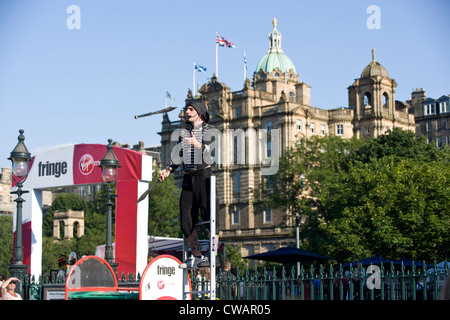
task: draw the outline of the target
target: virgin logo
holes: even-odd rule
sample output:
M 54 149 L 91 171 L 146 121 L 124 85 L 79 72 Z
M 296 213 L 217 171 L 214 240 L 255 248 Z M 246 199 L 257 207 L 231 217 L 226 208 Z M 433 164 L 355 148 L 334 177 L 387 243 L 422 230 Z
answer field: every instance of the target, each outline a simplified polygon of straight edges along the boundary
M 84 154 L 80 159 L 79 164 L 79 168 L 80 172 L 84 175 L 88 175 L 92 172 L 94 167 L 95 167 L 95 162 L 93 157 L 89 154 Z
M 163 288 L 164 290 L 165 284 L 163 280 L 159 280 L 157 283 L 157 287 L 162 290 Z

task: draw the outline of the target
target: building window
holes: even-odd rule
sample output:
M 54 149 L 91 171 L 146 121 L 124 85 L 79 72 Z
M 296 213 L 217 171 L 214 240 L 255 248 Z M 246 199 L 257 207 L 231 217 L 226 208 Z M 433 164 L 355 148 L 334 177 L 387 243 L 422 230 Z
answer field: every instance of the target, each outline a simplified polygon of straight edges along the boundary
M 272 179 L 271 176 L 262 176 L 264 188 L 265 188 L 265 191 L 272 191 L 273 189 Z
M 302 120 L 301 119 L 297 119 L 297 131 L 301 131 L 302 127 Z
M 232 224 L 234 225 L 238 225 L 239 223 L 239 211 L 236 209 L 235 208 L 232 212 Z
M 436 144 L 437 148 L 442 148 L 442 139 L 441 137 L 437 137 L 436 140 Z
M 310 125 L 310 130 L 311 134 L 313 134 L 314 136 L 315 132 L 315 125 L 316 124 L 312 123 Z
M 343 124 L 338 124 L 337 127 L 337 135 L 343 135 Z
M 426 130 L 427 132 L 431 132 L 432 130 L 432 123 L 429 119 L 426 123 Z
M 294 98 L 296 97 L 295 92 L 291 92 L 293 91 L 289 92 L 290 100 L 295 102 L 296 99 Z M 292 75 L 291 76 L 292 78 Z
M 272 221 L 271 209 L 265 209 L 263 213 L 263 217 L 264 221 L 262 222 L 267 223 L 271 223 Z
M 383 106 L 384 108 L 388 108 L 389 98 L 388 94 L 386 93 L 384 93 L 382 99 Z
M 440 107 L 440 113 L 446 113 L 450 112 L 450 106 L 448 102 L 449 101 L 444 101 L 439 103 Z
M 271 132 L 272 128 L 273 128 L 273 124 L 272 121 L 267 121 L 267 131 L 270 132 Z
M 241 108 L 239 107 L 237 107 L 233 109 L 234 111 L 234 118 L 240 118 L 241 116 Z
M 433 103 L 429 103 L 431 104 L 425 104 L 424 107 L 424 115 L 434 115 L 436 112 L 435 108 L 435 104 Z
M 240 175 L 238 172 L 237 174 L 233 174 L 232 177 L 233 197 L 234 196 L 239 196 L 240 192 Z
M 324 136 L 325 136 L 326 130 L 325 125 L 322 124 L 321 127 L 321 135 Z
M 367 106 L 372 104 L 371 101 L 371 94 L 367 92 L 367 93 L 364 94 L 363 101 L 364 106 Z

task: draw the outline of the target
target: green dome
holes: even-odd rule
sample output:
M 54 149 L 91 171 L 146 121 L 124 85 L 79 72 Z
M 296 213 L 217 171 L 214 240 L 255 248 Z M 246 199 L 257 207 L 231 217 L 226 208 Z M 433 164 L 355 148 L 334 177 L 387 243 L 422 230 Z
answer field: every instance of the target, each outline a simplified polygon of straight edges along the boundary
M 285 55 L 281 47 L 281 33 L 276 29 L 277 21 L 274 17 L 273 22 L 273 29 L 269 36 L 270 47 L 267 52 L 260 61 L 257 66 L 255 73 L 258 73 L 261 69 L 265 72 L 270 73 L 277 67 L 281 72 L 286 73 L 292 69 L 297 76 L 298 74 L 294 65 L 290 58 Z
M 288 56 L 283 53 L 277 53 L 271 52 L 273 53 L 268 53 L 262 58 L 258 64 L 256 70 L 257 74 L 261 69 L 265 72 L 271 73 L 276 67 L 283 73 L 287 72 L 292 69 L 297 75 L 296 68 L 291 60 Z

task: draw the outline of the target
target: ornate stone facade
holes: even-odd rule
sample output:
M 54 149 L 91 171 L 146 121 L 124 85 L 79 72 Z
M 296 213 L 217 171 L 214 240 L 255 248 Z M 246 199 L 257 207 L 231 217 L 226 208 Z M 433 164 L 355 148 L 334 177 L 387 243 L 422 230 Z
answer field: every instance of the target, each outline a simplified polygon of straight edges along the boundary
M 226 84 L 218 81 L 215 75 L 200 88 L 196 98 L 205 102 L 211 115 L 210 123 L 222 133 L 216 147 L 216 161 L 213 166 L 213 174 L 217 176 L 218 214 L 218 230 L 220 230 L 220 239 L 233 244 L 242 244 L 242 256 L 271 250 L 288 243 L 295 243 L 294 233 L 295 219 L 286 213 L 270 208 L 262 210 L 256 208 L 253 203 L 253 192 L 266 180 L 261 170 L 268 166 L 261 163 L 261 154 L 282 154 L 286 148 L 292 146 L 303 137 L 335 135 L 350 139 L 353 135 L 375 137 L 396 127 L 415 131 L 413 108 L 409 103 L 395 101 L 395 89 L 397 85 L 394 79 L 390 78 L 386 69 L 375 60 L 375 51 L 370 63 L 348 89 L 349 107 L 328 110 L 310 106 L 311 87 L 300 79 L 290 59 L 286 56 L 281 48 L 281 34 L 276 28 L 276 21 L 274 21 L 274 29 L 269 35 L 270 48 L 261 60 L 253 75 L 253 82 L 246 78 L 242 90 L 233 92 Z M 174 130 L 184 126 L 183 119 L 183 111 L 177 120 L 171 121 L 166 113 L 163 117 L 161 133 L 161 162 L 163 166 L 170 162 L 172 150 L 177 141 L 171 137 Z M 262 147 L 259 143 L 261 136 L 268 133 L 268 137 L 278 139 Z M 177 182 L 181 183 L 181 172 L 175 172 Z M 187 100 L 192 99 L 192 94 L 189 89 Z M 256 133 L 256 140 L 252 135 L 248 132 Z M 256 161 L 251 161 L 256 153 Z

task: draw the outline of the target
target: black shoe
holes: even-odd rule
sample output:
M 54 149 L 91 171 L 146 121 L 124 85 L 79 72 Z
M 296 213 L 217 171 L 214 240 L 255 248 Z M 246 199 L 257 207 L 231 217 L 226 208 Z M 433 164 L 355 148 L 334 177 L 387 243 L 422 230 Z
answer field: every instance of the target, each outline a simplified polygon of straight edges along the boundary
M 209 258 L 207 257 L 202 257 L 201 261 L 197 264 L 197 267 L 200 268 L 209 268 L 210 266 Z

